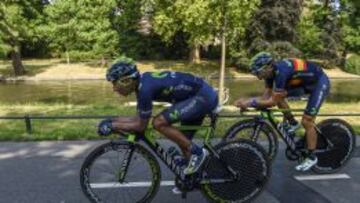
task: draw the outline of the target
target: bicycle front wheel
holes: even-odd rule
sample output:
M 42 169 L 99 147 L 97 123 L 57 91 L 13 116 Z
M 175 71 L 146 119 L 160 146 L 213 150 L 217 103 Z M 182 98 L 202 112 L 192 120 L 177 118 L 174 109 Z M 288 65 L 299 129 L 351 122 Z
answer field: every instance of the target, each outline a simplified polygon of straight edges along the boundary
M 140 145 L 126 142 L 109 142 L 98 147 L 88 155 L 81 168 L 80 175 L 80 182 L 82 190 L 88 199 L 92 202 L 115 202 L 123 203 L 146 202 L 151 202 L 158 190 L 161 178 L 161 174 L 159 165 L 155 158 L 147 149 Z
M 276 156 L 278 148 L 278 140 L 276 135 L 270 126 L 264 123 L 259 123 L 252 119 L 245 120 L 240 121 L 230 127 L 223 138 L 224 142 L 225 141 L 237 140 L 242 138 L 251 140 L 261 145 L 264 149 L 268 155 L 270 161 L 274 160 Z
M 261 146 L 254 142 L 243 139 L 229 142 L 224 142 L 214 147 L 215 151 L 219 154 L 219 159 L 211 155 L 203 170 L 203 180 L 207 182 L 201 184 L 201 189 L 204 195 L 212 202 L 249 202 L 259 195 L 264 188 L 270 177 L 271 165 L 266 153 Z M 227 165 L 238 174 L 238 178 L 234 178 L 226 168 Z

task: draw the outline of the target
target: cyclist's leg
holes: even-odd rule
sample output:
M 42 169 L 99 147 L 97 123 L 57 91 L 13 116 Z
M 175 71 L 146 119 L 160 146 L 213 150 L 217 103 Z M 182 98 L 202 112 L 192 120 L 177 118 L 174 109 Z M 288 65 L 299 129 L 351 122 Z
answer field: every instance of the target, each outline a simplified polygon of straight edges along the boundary
M 317 159 L 314 153 L 313 153 L 316 148 L 317 142 L 317 136 L 315 128 L 315 120 L 321 106 L 329 92 L 330 84 L 328 79 L 326 75 L 323 75 L 320 79 L 314 90 L 311 94 L 306 108 L 304 114 L 302 118 L 302 124 L 305 129 L 306 140 L 307 146 L 307 151 L 305 155 L 306 156 L 304 162 L 297 166 L 295 169 L 304 171 L 309 169 L 317 163 Z
M 317 137 L 315 129 L 315 118 L 319 111 L 321 106 L 329 92 L 330 85 L 328 77 L 324 74 L 319 80 L 314 90 L 311 94 L 306 108 L 302 119 L 302 124 L 304 127 L 306 132 L 308 149 L 313 150 L 315 150 L 316 146 Z
M 191 146 L 191 142 L 181 131 L 176 128 L 172 126 L 172 124 L 181 121 L 188 121 L 194 118 L 198 117 L 205 116 L 207 112 L 206 101 L 200 97 L 196 96 L 188 99 L 177 103 L 172 106 L 164 111 L 154 118 L 153 123 L 154 128 L 179 145 L 185 156 L 189 158 L 191 154 L 190 150 Z
M 153 127 L 159 132 L 177 144 L 184 153 L 185 157 L 189 158 L 191 154 L 189 150 L 189 148 L 191 145 L 191 141 L 185 136 L 184 136 L 182 132 L 176 128 L 172 126 L 172 123 L 167 120 L 162 114 L 158 114 L 153 120 Z
M 196 119 L 181 121 L 181 125 L 184 126 L 198 126 L 202 125 L 203 121 L 205 117 L 205 115 L 201 117 Z M 196 130 L 182 130 L 183 133 L 188 139 L 192 140 L 193 137 L 196 132 Z

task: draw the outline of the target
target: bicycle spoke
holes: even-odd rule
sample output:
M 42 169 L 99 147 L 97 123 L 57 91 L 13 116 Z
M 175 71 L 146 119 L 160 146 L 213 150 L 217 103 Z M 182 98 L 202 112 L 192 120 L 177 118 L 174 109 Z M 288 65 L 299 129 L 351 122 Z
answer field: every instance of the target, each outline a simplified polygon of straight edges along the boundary
M 106 167 L 103 165 L 102 164 L 100 168 L 100 166 L 96 166 L 96 168 L 100 169 L 102 171 L 107 174 L 113 174 L 113 170 L 112 172 L 108 167 Z

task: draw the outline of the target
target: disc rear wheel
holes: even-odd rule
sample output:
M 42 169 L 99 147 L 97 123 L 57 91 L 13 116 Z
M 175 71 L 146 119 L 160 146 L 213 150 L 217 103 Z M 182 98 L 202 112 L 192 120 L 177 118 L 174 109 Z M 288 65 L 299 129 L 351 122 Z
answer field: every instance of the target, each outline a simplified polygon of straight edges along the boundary
M 266 153 L 261 146 L 251 141 L 243 139 L 238 139 L 240 140 L 222 143 L 216 146 L 215 147 L 216 152 L 220 155 L 220 160 L 215 157 L 210 157 L 204 168 L 203 173 L 204 180 L 209 182 L 205 184 L 201 184 L 201 188 L 204 195 L 212 202 L 248 202 L 255 198 L 262 191 L 269 179 L 270 175 L 270 162 L 267 157 Z M 224 164 L 219 160 L 224 162 L 237 172 L 239 176 L 237 179 L 233 178 L 230 172 L 224 168 Z M 215 182 L 218 180 L 230 180 L 227 182 Z
M 316 155 L 318 159 L 317 165 L 312 168 L 314 172 L 319 173 L 334 173 L 340 169 L 348 162 L 352 155 L 356 144 L 356 139 L 354 131 L 350 125 L 346 122 L 342 120 L 338 119 L 329 119 L 325 120 L 318 124 L 318 130 Z

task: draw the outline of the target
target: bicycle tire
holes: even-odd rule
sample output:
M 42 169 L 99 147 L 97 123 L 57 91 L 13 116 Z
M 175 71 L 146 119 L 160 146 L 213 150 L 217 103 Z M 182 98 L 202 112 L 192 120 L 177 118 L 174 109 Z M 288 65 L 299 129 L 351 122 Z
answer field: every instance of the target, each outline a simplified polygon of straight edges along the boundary
M 264 149 L 258 144 L 249 140 L 243 139 L 227 142 L 223 142 L 215 146 L 214 150 L 219 153 L 220 159 L 230 166 L 234 170 L 239 173 L 240 177 L 239 179 L 233 182 L 213 183 L 209 182 L 201 184 L 200 188 L 204 196 L 211 202 L 250 202 L 262 192 L 271 176 L 271 164 Z M 204 178 L 213 179 L 220 178 L 229 178 L 229 173 L 217 158 L 210 156 L 202 172 Z
M 318 128 L 322 134 L 317 136 L 317 146 L 316 155 L 318 159 L 318 163 L 311 169 L 316 173 L 322 174 L 329 173 L 334 173 L 340 170 L 351 158 L 356 145 L 356 137 L 353 129 L 350 124 L 343 120 L 339 119 L 328 119 L 321 122 L 317 125 Z M 330 140 L 334 146 L 327 151 L 323 136 Z
M 92 170 L 96 171 L 94 163 L 104 164 L 100 167 L 104 167 L 105 172 L 105 161 L 99 158 L 106 155 L 110 156 L 109 160 L 111 165 L 115 164 L 110 159 L 112 154 L 108 154 L 111 152 L 117 152 L 121 150 L 128 150 L 133 147 L 134 153 L 129 163 L 129 168 L 133 162 L 134 164 L 137 155 L 139 156 L 141 163 L 144 167 L 144 168 L 148 166 L 150 170 L 149 174 L 151 174 L 150 181 L 144 182 L 150 185 L 144 196 L 139 198 L 134 201 L 133 197 L 127 193 L 121 194 L 113 198 L 119 197 L 120 202 L 150 202 L 155 196 L 158 190 L 160 183 L 161 177 L 161 173 L 159 165 L 154 155 L 141 145 L 136 143 L 131 143 L 124 141 L 119 142 L 109 142 L 101 145 L 94 149 L 86 158 L 82 165 L 80 172 L 80 181 L 81 187 L 83 192 L 90 202 L 96 203 L 103 202 L 118 202 L 116 201 L 105 201 L 103 195 L 98 192 L 94 185 L 96 184 L 101 185 L 97 183 L 91 183 L 92 179 L 97 179 L 97 177 Z M 131 185 L 131 183 L 119 183 L 117 180 L 116 174 L 112 174 L 115 176 L 110 178 L 115 181 L 111 183 L 112 186 L 116 186 L 116 192 L 120 192 L 121 189 Z M 129 197 L 130 201 L 124 201 L 125 197 Z M 130 171 L 129 169 L 125 179 L 125 181 L 128 176 Z M 131 187 L 132 191 L 139 188 Z M 143 182 L 139 181 L 134 183 L 145 183 Z M 124 198 L 121 201 L 120 198 Z M 133 171 L 136 170 L 132 168 Z
M 250 139 L 251 140 L 256 142 L 262 146 L 265 150 L 268 155 L 270 161 L 273 161 L 276 157 L 278 149 L 278 139 L 271 127 L 266 124 L 262 125 L 262 126 L 259 131 L 262 135 L 263 136 L 257 136 L 262 138 L 257 140 L 253 139 L 253 134 L 251 130 L 254 130 L 254 127 L 259 124 L 253 119 L 248 119 L 246 120 L 240 121 L 231 126 L 225 134 L 224 138 L 223 136 L 223 141 L 236 140 L 240 138 Z M 247 133 L 248 130 L 250 130 L 250 133 Z

